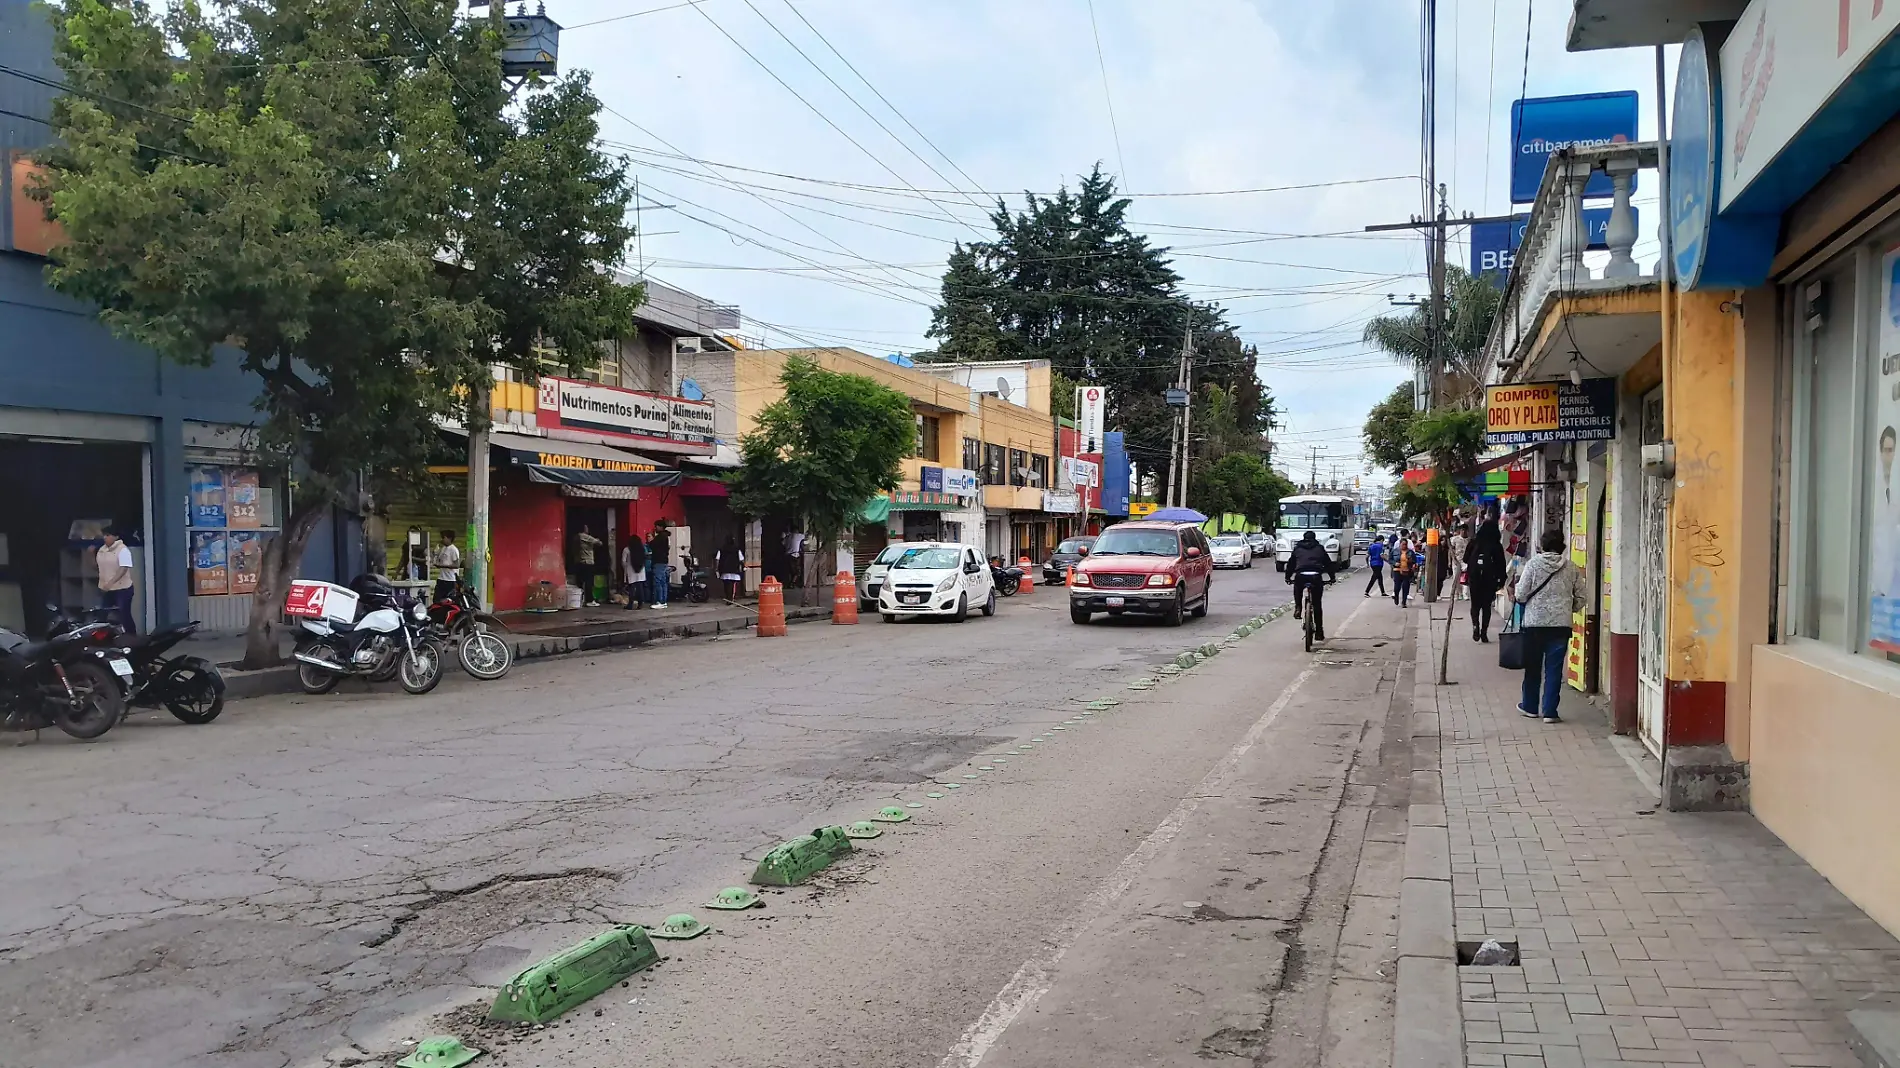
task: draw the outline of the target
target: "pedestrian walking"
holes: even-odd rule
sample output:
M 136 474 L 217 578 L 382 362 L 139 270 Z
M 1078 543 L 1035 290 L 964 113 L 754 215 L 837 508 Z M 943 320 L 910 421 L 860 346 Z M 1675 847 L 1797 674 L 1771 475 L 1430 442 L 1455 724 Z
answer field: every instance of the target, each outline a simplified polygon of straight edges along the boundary
M 1524 716 L 1558 724 L 1564 659 L 1572 629 L 1572 616 L 1583 605 L 1578 571 L 1565 554 L 1565 539 L 1562 531 L 1547 530 L 1539 541 L 1540 552 L 1525 565 L 1514 589 L 1514 603 L 1522 608 L 1522 631 L 1524 674 L 1519 710 Z
M 631 610 L 641 607 L 645 603 L 647 556 L 647 546 L 638 536 L 629 537 L 621 552 L 621 575 L 627 602 L 626 609 Z
M 1408 538 L 1400 541 L 1392 561 L 1394 600 L 1401 607 L 1407 606 L 1410 592 L 1417 575 L 1419 560 L 1419 555 Z
M 1465 548 L 1462 558 L 1471 600 L 1471 615 L 1473 640 L 1482 643 L 1490 642 L 1490 629 L 1496 595 L 1506 579 L 1505 558 L 1499 523 L 1495 518 L 1488 516 Z
M 435 580 L 433 600 L 439 602 L 445 600 L 452 594 L 459 579 L 463 561 L 461 552 L 455 543 L 456 535 L 452 530 L 441 530 L 442 540 L 431 560 L 435 570 Z
M 110 609 L 127 634 L 137 634 L 137 629 L 132 610 L 135 589 L 134 562 L 132 551 L 116 528 L 108 527 L 103 533 L 103 543 L 97 552 L 98 587 L 101 591 L 103 607 Z
M 589 525 L 583 524 L 575 536 L 573 550 L 575 574 L 587 607 L 598 607 L 594 592 L 595 576 L 600 573 L 598 565 L 598 548 L 604 544 L 600 538 L 594 536 Z
M 1385 542 L 1381 539 L 1375 538 L 1367 547 L 1368 568 L 1371 572 L 1365 591 L 1365 596 L 1369 597 L 1373 587 L 1376 583 L 1382 596 L 1389 596 L 1386 586 L 1384 571 L 1387 550 Z
M 728 534 L 715 556 L 715 569 L 725 588 L 725 596 L 728 601 L 737 599 L 743 579 L 743 570 L 745 559 L 744 552 L 738 545 L 734 536 Z
M 1442 597 L 1445 581 L 1459 582 L 1464 571 L 1464 556 L 1470 540 L 1470 527 L 1468 523 L 1458 523 L 1449 539 L 1449 548 L 1440 588 Z
M 650 608 L 664 611 L 668 606 L 670 595 L 670 541 L 665 520 L 656 522 L 647 544 L 648 554 L 648 570 L 651 577 L 652 595 Z

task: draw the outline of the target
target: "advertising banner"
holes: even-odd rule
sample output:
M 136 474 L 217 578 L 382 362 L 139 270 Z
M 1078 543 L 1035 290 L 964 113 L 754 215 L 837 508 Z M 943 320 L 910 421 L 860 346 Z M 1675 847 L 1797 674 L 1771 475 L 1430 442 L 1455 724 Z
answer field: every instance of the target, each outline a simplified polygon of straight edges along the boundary
M 920 489 L 925 492 L 945 493 L 944 476 L 944 469 L 939 467 L 931 467 L 927 466 L 920 469 Z
M 221 528 L 226 526 L 226 496 L 222 467 L 206 465 L 190 467 L 188 474 L 190 499 L 189 512 L 190 525 L 194 527 L 214 527 Z
M 960 497 L 974 497 L 980 495 L 980 481 L 976 472 L 970 469 L 954 468 L 944 468 L 942 472 L 942 491 Z
M 224 595 L 228 593 L 228 567 L 226 534 L 222 531 L 198 531 L 190 535 L 191 584 L 193 596 Z
M 1070 486 L 1076 488 L 1094 487 L 1099 484 L 1099 467 L 1095 462 L 1073 457 L 1061 457 L 1062 473 Z
M 1530 220 L 1529 213 L 1520 213 L 1507 222 L 1477 223 L 1470 227 L 1470 273 L 1477 277 L 1492 272 L 1500 276 L 1493 281 L 1499 286 L 1503 286 L 1503 276 L 1512 268 L 1516 251 L 1520 248 Z M 1583 209 L 1587 240 L 1587 250 L 1599 251 L 1608 249 L 1607 234 L 1612 208 L 1605 207 Z M 1632 207 L 1632 219 L 1641 234 L 1640 218 L 1636 209 Z
M 1568 381 L 1487 387 L 1487 445 L 1523 445 L 1553 442 L 1609 439 L 1615 436 L 1617 401 L 1615 380 L 1610 378 L 1585 379 L 1580 386 Z
M 1895 471 L 1896 444 L 1900 441 L 1900 244 L 1887 249 L 1880 262 L 1878 354 L 1874 416 L 1868 426 L 1873 451 L 1872 480 L 1868 510 L 1870 537 L 1867 574 L 1869 585 L 1869 646 L 1882 652 L 1900 654 L 1900 474 Z
M 1043 511 L 1053 514 L 1072 514 L 1081 511 L 1081 497 L 1078 493 L 1070 492 L 1045 491 L 1043 495 Z
M 258 531 L 239 530 L 230 534 L 228 540 L 229 593 L 236 595 L 247 595 L 254 592 L 261 569 L 264 535 Z
M 1077 433 L 1081 443 L 1080 452 L 1091 453 L 1100 451 L 1105 428 L 1107 391 L 1100 386 L 1082 386 L 1077 389 L 1076 421 Z
M 228 526 L 233 529 L 254 530 L 261 526 L 260 511 L 260 486 L 259 473 L 254 469 L 231 468 L 227 470 L 226 507 Z
M 711 401 L 694 401 L 561 378 L 545 377 L 539 380 L 537 398 L 537 425 L 543 429 L 570 429 L 652 444 L 695 446 L 680 451 L 711 453 L 713 447 L 715 407 Z
M 1585 148 L 1635 142 L 1638 136 L 1638 95 L 1634 90 L 1553 97 L 1521 99 L 1513 103 L 1511 118 L 1514 141 L 1511 174 L 1511 202 L 1534 203 L 1550 156 L 1566 148 Z M 1612 182 L 1605 173 L 1593 174 L 1584 190 L 1584 197 L 1608 197 L 1614 193 Z

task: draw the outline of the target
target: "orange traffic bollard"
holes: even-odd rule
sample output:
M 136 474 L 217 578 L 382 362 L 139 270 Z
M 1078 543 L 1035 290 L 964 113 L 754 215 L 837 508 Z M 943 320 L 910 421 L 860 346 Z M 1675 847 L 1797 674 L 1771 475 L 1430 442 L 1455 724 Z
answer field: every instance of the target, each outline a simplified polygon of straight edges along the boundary
M 1018 566 L 1022 571 L 1018 593 L 1023 594 L 1031 593 L 1033 586 L 1031 575 L 1031 563 L 1028 556 L 1024 555 L 1019 558 Z
M 755 630 L 756 635 L 762 637 L 783 636 L 787 634 L 782 584 L 775 577 L 767 577 L 762 581 L 759 592 L 758 619 Z
M 833 624 L 858 624 L 858 600 L 855 580 L 851 572 L 841 570 L 835 578 Z

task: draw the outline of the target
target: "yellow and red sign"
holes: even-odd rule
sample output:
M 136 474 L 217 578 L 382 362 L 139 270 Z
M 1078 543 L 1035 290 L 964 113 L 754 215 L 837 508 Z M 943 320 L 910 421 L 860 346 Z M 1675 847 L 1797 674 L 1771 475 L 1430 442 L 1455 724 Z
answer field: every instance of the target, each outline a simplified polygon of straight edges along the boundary
M 1487 434 L 1554 432 L 1560 423 L 1556 383 L 1487 387 Z

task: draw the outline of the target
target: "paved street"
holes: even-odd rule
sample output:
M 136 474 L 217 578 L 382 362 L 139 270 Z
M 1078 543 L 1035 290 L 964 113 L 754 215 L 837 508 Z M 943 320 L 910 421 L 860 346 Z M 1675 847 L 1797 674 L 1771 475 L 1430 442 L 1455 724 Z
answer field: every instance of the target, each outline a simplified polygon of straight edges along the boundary
M 1059 590 L 1043 589 L 966 623 L 795 627 L 786 639 L 693 640 L 622 653 L 525 664 L 497 685 L 456 677 L 422 699 L 391 691 L 246 701 L 209 729 L 143 718 L 93 746 L 56 739 L 0 752 L 8 860 L 0 879 L 1 1000 L 14 1016 L 0 1033 L 0 1065 L 302 1064 L 367 1059 L 427 1032 L 437 1012 L 482 996 L 524 963 L 614 921 L 648 921 L 688 908 L 720 923 L 720 934 L 678 946 L 651 978 L 544 1033 L 475 1035 L 515 1064 L 937 1064 L 1029 1064 L 1090 1063 L 1123 1041 L 1178 1050 L 1265 1050 L 1274 996 L 1314 970 L 1301 927 L 1341 902 L 1317 903 L 1316 878 L 1350 887 L 1375 792 L 1347 780 L 1375 781 L 1403 635 L 1396 607 L 1337 597 L 1336 651 L 1313 660 L 1300 652 L 1290 618 L 1151 694 L 1126 691 L 1127 682 L 1288 598 L 1277 573 L 1263 568 L 1218 576 L 1212 615 L 1175 631 L 1149 624 L 1070 625 Z M 768 909 L 721 917 L 696 907 L 721 886 L 742 882 L 764 848 L 816 824 L 862 819 L 893 798 L 925 807 L 812 887 L 772 895 Z M 1322 1019 L 1329 963 L 1299 1009 L 1284 1020 Z M 1080 717 L 1084 700 L 1115 696 L 1121 707 Z M 1376 981 L 1378 948 L 1367 946 L 1365 974 Z

